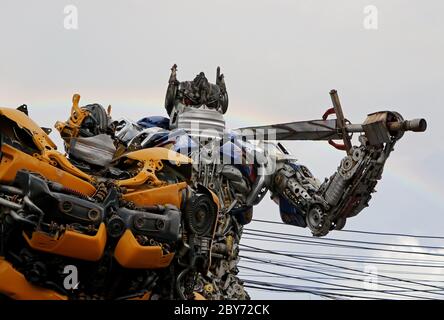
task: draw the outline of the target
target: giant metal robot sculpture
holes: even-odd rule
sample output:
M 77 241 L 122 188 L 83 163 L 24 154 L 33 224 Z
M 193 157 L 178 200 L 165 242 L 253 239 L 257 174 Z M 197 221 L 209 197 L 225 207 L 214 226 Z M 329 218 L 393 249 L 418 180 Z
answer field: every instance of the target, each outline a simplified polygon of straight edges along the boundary
M 60 154 L 47 134 L 49 130 L 40 128 L 29 118 L 26 106 L 15 109 L 0 108 L 0 295 L 18 299 L 249 299 L 238 276 L 239 247 L 243 226 L 251 221 L 253 209 L 270 190 L 272 200 L 278 204 L 281 217 L 285 223 L 309 228 L 314 236 L 324 236 L 331 230 L 343 228 L 347 218 L 356 215 L 367 206 L 387 159 L 395 144 L 406 131 L 424 131 L 427 123 L 422 119 L 404 121 L 399 113 L 386 111 L 370 114 L 363 124 L 351 124 L 345 119 L 336 91 L 330 92 L 334 107 L 326 111 L 322 119 L 232 130 L 225 129 L 224 115 L 228 107 L 228 96 L 223 75 L 217 70 L 216 84 L 210 84 L 202 72 L 193 81 L 179 82 L 176 78 L 176 66 L 172 67 L 165 103 L 169 118 L 152 116 L 134 122 L 127 119 L 111 120 L 110 112 L 97 103 L 79 107 L 80 96 L 74 95 L 70 119 L 55 124 L 64 141 L 67 156 Z M 334 174 L 322 184 L 280 144 L 279 140 L 324 140 L 347 153 Z M 64 269 L 67 265 L 77 266 L 80 283 L 73 288 L 66 288 Z M 352 146 L 351 133 L 361 133 L 358 146 Z M 336 114 L 336 119 L 327 119 L 330 114 Z M 343 145 L 333 141 L 343 139 Z
M 176 77 L 176 64 L 171 70 L 165 105 L 169 118 L 147 117 L 136 123 L 123 119 L 117 122 L 116 136 L 125 149 L 134 150 L 156 146 L 167 146 L 194 159 L 192 184 L 205 186 L 217 194 L 221 204 L 216 233 L 213 239 L 210 268 L 208 274 L 200 274 L 195 289 L 207 298 L 216 299 L 244 299 L 248 297 L 242 286 L 242 282 L 236 277 L 239 247 L 243 226 L 251 221 L 253 209 L 270 190 L 271 197 L 278 205 L 283 222 L 301 227 L 309 227 L 314 236 L 324 236 L 331 230 L 343 228 L 348 218 L 356 215 L 367 206 L 382 174 L 385 163 L 396 143 L 406 131 L 424 131 L 427 123 L 422 118 L 406 122 L 398 112 L 386 111 L 370 114 L 362 125 L 352 125 L 344 117 L 336 90 L 330 92 L 333 108 L 327 110 L 321 120 L 287 123 L 258 127 L 250 127 L 234 130 L 226 130 L 223 115 L 228 109 L 228 96 L 223 74 L 217 69 L 216 84 L 210 84 L 202 72 L 192 81 L 179 82 Z M 347 151 L 336 172 L 322 183 L 312 175 L 307 167 L 296 162 L 283 145 L 273 140 L 326 140 L 335 147 Z M 191 228 L 204 229 L 211 225 L 213 216 L 195 213 L 188 222 Z M 359 138 L 360 146 L 352 146 L 350 134 L 354 132 L 362 133 Z M 336 119 L 328 120 L 328 116 L 336 113 Z M 336 139 L 343 139 L 343 144 L 336 143 Z

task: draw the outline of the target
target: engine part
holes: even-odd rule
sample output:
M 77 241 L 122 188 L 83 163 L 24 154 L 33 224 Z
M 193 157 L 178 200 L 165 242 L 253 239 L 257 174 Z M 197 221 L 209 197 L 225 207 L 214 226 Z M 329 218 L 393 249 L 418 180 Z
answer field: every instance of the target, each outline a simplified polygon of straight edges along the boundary
M 113 214 L 109 219 L 107 225 L 107 231 L 110 237 L 114 238 L 118 238 L 125 232 L 126 228 L 126 224 L 124 220 L 119 215 Z
M 187 226 L 192 233 L 201 236 L 211 236 L 213 232 L 214 227 L 217 216 L 217 208 L 213 200 L 208 195 L 204 194 L 196 194 L 189 200 L 184 212 L 184 216 Z
M 175 129 L 181 129 L 187 132 L 190 136 L 199 138 L 200 139 L 220 139 L 223 137 L 225 126 L 225 121 L 222 114 L 212 109 L 198 108 L 200 109 L 184 106 L 173 111 L 171 118 L 170 128 Z
M 309 210 L 306 217 L 307 225 L 310 229 L 312 231 L 313 235 L 318 237 L 326 235 L 330 230 L 331 226 L 331 222 L 327 213 L 323 211 L 320 207 L 316 206 Z
M 325 198 L 328 203 L 333 206 L 337 204 L 341 198 L 342 195 L 345 187 L 346 182 L 344 178 L 339 174 L 335 173 L 331 179 L 327 189 L 325 192 Z
M 71 223 L 75 222 L 86 223 L 97 226 L 101 223 L 104 217 L 104 211 L 102 206 L 91 201 L 68 194 L 54 192 L 50 191 L 50 187 L 46 181 L 34 175 L 24 171 L 18 171 L 14 184 L 20 188 L 25 194 L 27 198 L 40 210 L 44 212 L 45 218 L 49 221 L 63 221 L 66 223 Z
M 138 134 L 141 128 L 135 123 L 134 123 L 128 119 L 124 118 L 122 118 L 112 123 L 112 127 L 114 127 L 114 135 L 116 139 L 120 142 L 124 143 L 126 147 L 130 141 Z
M 126 208 L 119 208 L 116 213 L 125 223 L 126 228 L 130 229 L 135 235 L 143 235 L 161 241 L 170 242 L 174 242 L 180 239 L 181 223 L 181 212 L 174 206 L 168 205 L 164 207 L 164 211 L 160 213 L 153 213 L 137 210 L 133 210 Z
M 98 261 L 103 255 L 106 242 L 106 231 L 105 224 L 102 223 L 95 235 L 87 235 L 71 230 L 65 230 L 62 235 L 58 235 L 52 236 L 41 231 L 34 231 L 29 237 L 25 232 L 23 235 L 29 246 L 33 249 L 49 253 L 77 259 L 91 261 Z
M 113 159 L 116 151 L 113 141 L 109 135 L 104 134 L 100 134 L 90 137 L 84 137 L 72 138 L 70 141 L 69 155 L 73 158 L 88 162 L 88 163 L 100 166 L 108 166 Z
M 162 248 L 159 246 L 143 246 L 138 243 L 132 232 L 128 229 L 120 239 L 116 247 L 114 255 L 115 258 L 122 267 L 133 269 L 155 269 L 167 267 L 171 262 L 174 256 L 174 253 L 163 254 Z

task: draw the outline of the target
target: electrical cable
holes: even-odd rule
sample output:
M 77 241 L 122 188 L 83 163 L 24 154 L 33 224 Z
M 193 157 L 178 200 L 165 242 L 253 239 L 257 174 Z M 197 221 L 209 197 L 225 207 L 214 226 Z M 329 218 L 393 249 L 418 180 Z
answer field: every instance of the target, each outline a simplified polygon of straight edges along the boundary
M 444 236 L 433 236 L 419 235 L 400 233 L 392 233 L 380 232 L 370 231 L 354 230 L 345 229 L 341 230 L 337 230 L 335 231 L 354 233 L 368 234 L 372 235 L 385 236 L 397 236 L 415 238 L 433 239 L 437 239 L 444 240 Z M 253 221 L 265 223 L 274 224 L 284 225 L 291 226 L 290 224 L 286 224 L 282 222 L 271 221 L 259 219 L 253 219 Z
M 363 271 L 356 269 L 344 266 L 340 266 L 333 264 L 322 262 L 307 258 L 301 257 L 297 255 L 290 254 L 274 253 L 274 252 L 270 250 L 262 249 L 247 245 L 243 244 L 242 246 L 244 246 L 248 248 L 257 249 L 257 250 L 271 254 L 276 254 L 289 257 L 292 258 L 310 262 L 319 264 L 338 268 L 366 274 Z M 424 286 L 431 287 L 439 289 L 444 290 L 444 288 L 442 287 L 437 286 L 428 284 L 425 284 L 405 279 L 402 279 L 394 277 L 383 275 L 378 275 L 378 277 L 382 277 L 388 279 L 397 280 L 408 283 Z
M 332 274 L 323 272 L 315 271 L 305 268 L 290 266 L 283 264 L 270 262 L 265 260 L 248 257 L 242 257 L 244 258 L 259 262 L 270 264 L 278 266 L 310 272 L 323 275 L 332 276 Z M 422 290 L 414 289 L 406 287 L 389 284 L 384 284 L 384 286 L 401 289 L 407 289 L 408 291 L 425 293 L 441 295 L 439 293 Z M 387 290 L 376 290 L 365 288 L 364 287 L 363 291 L 370 291 L 385 294 L 389 294 L 407 297 L 419 299 L 417 298 L 423 298 L 421 297 L 396 293 L 387 293 Z M 345 280 L 362 282 L 362 279 L 359 279 L 337 275 L 335 275 L 339 278 Z M 342 288 L 361 289 L 353 286 L 341 285 Z M 321 281 L 314 280 L 311 282 L 316 282 L 324 284 L 335 285 L 337 284 L 334 284 Z M 274 273 L 278 276 L 279 274 Z M 268 272 L 267 270 L 263 272 Z

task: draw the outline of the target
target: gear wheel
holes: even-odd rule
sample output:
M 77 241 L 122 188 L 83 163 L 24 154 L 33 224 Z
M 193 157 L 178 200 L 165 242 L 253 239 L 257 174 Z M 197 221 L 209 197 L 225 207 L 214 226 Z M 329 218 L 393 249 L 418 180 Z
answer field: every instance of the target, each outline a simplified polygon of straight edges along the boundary
M 185 210 L 185 220 L 190 231 L 195 234 L 199 236 L 207 236 L 211 235 L 214 224 L 217 217 L 217 209 L 212 201 L 208 195 L 204 194 L 197 194 L 191 198 Z
M 326 212 L 324 212 L 320 207 L 316 206 L 309 211 L 306 217 L 307 226 L 309 227 L 313 235 L 314 236 L 319 237 L 327 235 L 330 229 L 331 225 L 331 221 Z

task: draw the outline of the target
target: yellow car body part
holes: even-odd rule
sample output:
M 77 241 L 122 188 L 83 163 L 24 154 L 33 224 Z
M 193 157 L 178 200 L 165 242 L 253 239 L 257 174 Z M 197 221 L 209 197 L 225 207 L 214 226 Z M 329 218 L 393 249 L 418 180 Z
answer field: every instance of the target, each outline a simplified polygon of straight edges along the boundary
M 149 189 L 142 189 L 144 190 L 137 189 L 133 191 L 130 191 L 123 195 L 123 200 L 130 201 L 141 207 L 145 206 L 170 204 L 180 208 L 183 200 L 182 191 L 187 188 L 187 182 L 182 182 L 180 183 L 167 185 L 155 188 Z
M 151 291 L 147 292 L 146 292 L 143 294 L 142 295 L 131 298 L 125 299 L 128 300 L 132 300 L 141 301 L 150 300 L 152 293 Z
M 183 164 L 191 164 L 192 160 L 184 155 L 168 149 L 160 147 L 152 147 L 154 148 L 143 149 L 123 155 L 115 159 L 114 161 L 121 161 L 127 159 L 136 161 L 139 163 L 140 171 L 133 177 L 128 179 L 116 181 L 117 186 L 131 188 L 135 188 L 146 183 L 151 186 L 156 187 L 166 184 L 159 180 L 155 174 L 155 172 L 160 170 L 164 167 L 162 161 L 170 161 L 179 166 Z
M 0 257 L 0 293 L 10 298 L 17 300 L 67 300 L 67 297 L 52 290 L 36 286 L 28 282 L 23 274 L 16 270 L 12 265 L 12 264 L 5 260 L 4 257 Z
M 142 161 L 145 160 L 167 160 L 172 162 L 176 165 L 187 164 L 192 164 L 192 159 L 186 156 L 172 150 L 166 148 L 160 147 L 153 147 L 151 148 L 143 149 L 131 152 L 126 154 L 120 157 L 126 157 L 130 159 Z
M 222 209 L 221 208 L 218 196 L 212 191 L 208 189 L 208 190 L 210 193 L 213 200 L 216 205 L 218 210 Z
M 131 230 L 127 229 L 119 240 L 119 241 L 115 249 L 114 256 L 118 263 L 125 268 L 134 269 L 158 269 L 167 267 L 171 262 L 174 256 L 174 253 L 163 254 L 161 246 L 143 246 L 138 243 Z
M 61 236 L 51 236 L 40 231 L 34 231 L 31 236 L 31 238 L 25 233 L 22 233 L 26 241 L 31 248 L 36 250 L 82 260 L 93 261 L 98 261 L 103 255 L 107 237 L 105 224 L 102 222 L 95 236 L 86 235 L 72 230 L 66 230 Z
M 26 114 L 21 111 L 15 109 L 9 108 L 0 108 L 0 115 L 3 116 L 16 123 L 20 128 L 25 129 L 29 132 L 32 137 L 33 141 L 38 149 L 41 150 L 50 149 L 48 150 L 57 149 L 55 144 L 44 131 L 41 127 L 40 127 L 30 118 Z
M 158 179 L 155 172 L 162 169 L 163 165 L 161 161 L 151 160 L 147 160 L 145 161 L 141 161 L 138 166 L 142 168 L 133 178 L 117 181 L 115 182 L 118 186 L 130 188 L 135 188 L 139 187 L 144 184 L 147 184 L 147 186 L 156 187 L 166 184 Z
M 192 293 L 194 294 L 194 300 L 200 300 L 204 301 L 202 300 L 207 300 L 204 296 L 197 292 Z
M 87 110 L 79 107 L 80 95 L 75 93 L 72 98 L 72 102 L 73 104 L 71 109 L 71 113 L 70 117 L 67 122 L 63 122 L 59 121 L 56 122 L 55 127 L 59 132 L 62 138 L 68 138 L 64 141 L 69 145 L 69 138 L 77 137 L 83 120 L 91 113 Z
M 59 167 L 64 170 L 86 181 L 93 181 L 93 178 L 77 168 L 69 162 L 67 158 L 56 150 L 57 148 L 53 141 L 49 137 L 37 124 L 24 113 L 18 110 L 9 108 L 0 108 L 0 115 L 12 121 L 20 128 L 28 132 L 35 146 L 39 152 L 31 155 L 40 161 L 45 162 L 55 167 Z
M 85 173 L 70 163 L 68 159 L 63 155 L 55 150 L 51 150 L 44 153 L 45 156 L 51 161 L 55 161 L 56 164 L 65 171 L 74 175 L 84 180 L 92 182 L 94 181 L 94 178 Z
M 29 155 L 7 144 L 2 144 L 1 149 L 2 155 L 0 163 L 0 181 L 7 182 L 13 182 L 19 170 L 25 170 L 37 173 L 49 180 L 60 183 L 66 187 L 74 189 L 83 194 L 90 196 L 95 193 L 96 189 L 92 184 L 68 172 L 53 166 L 47 162 L 41 161 L 37 158 Z

